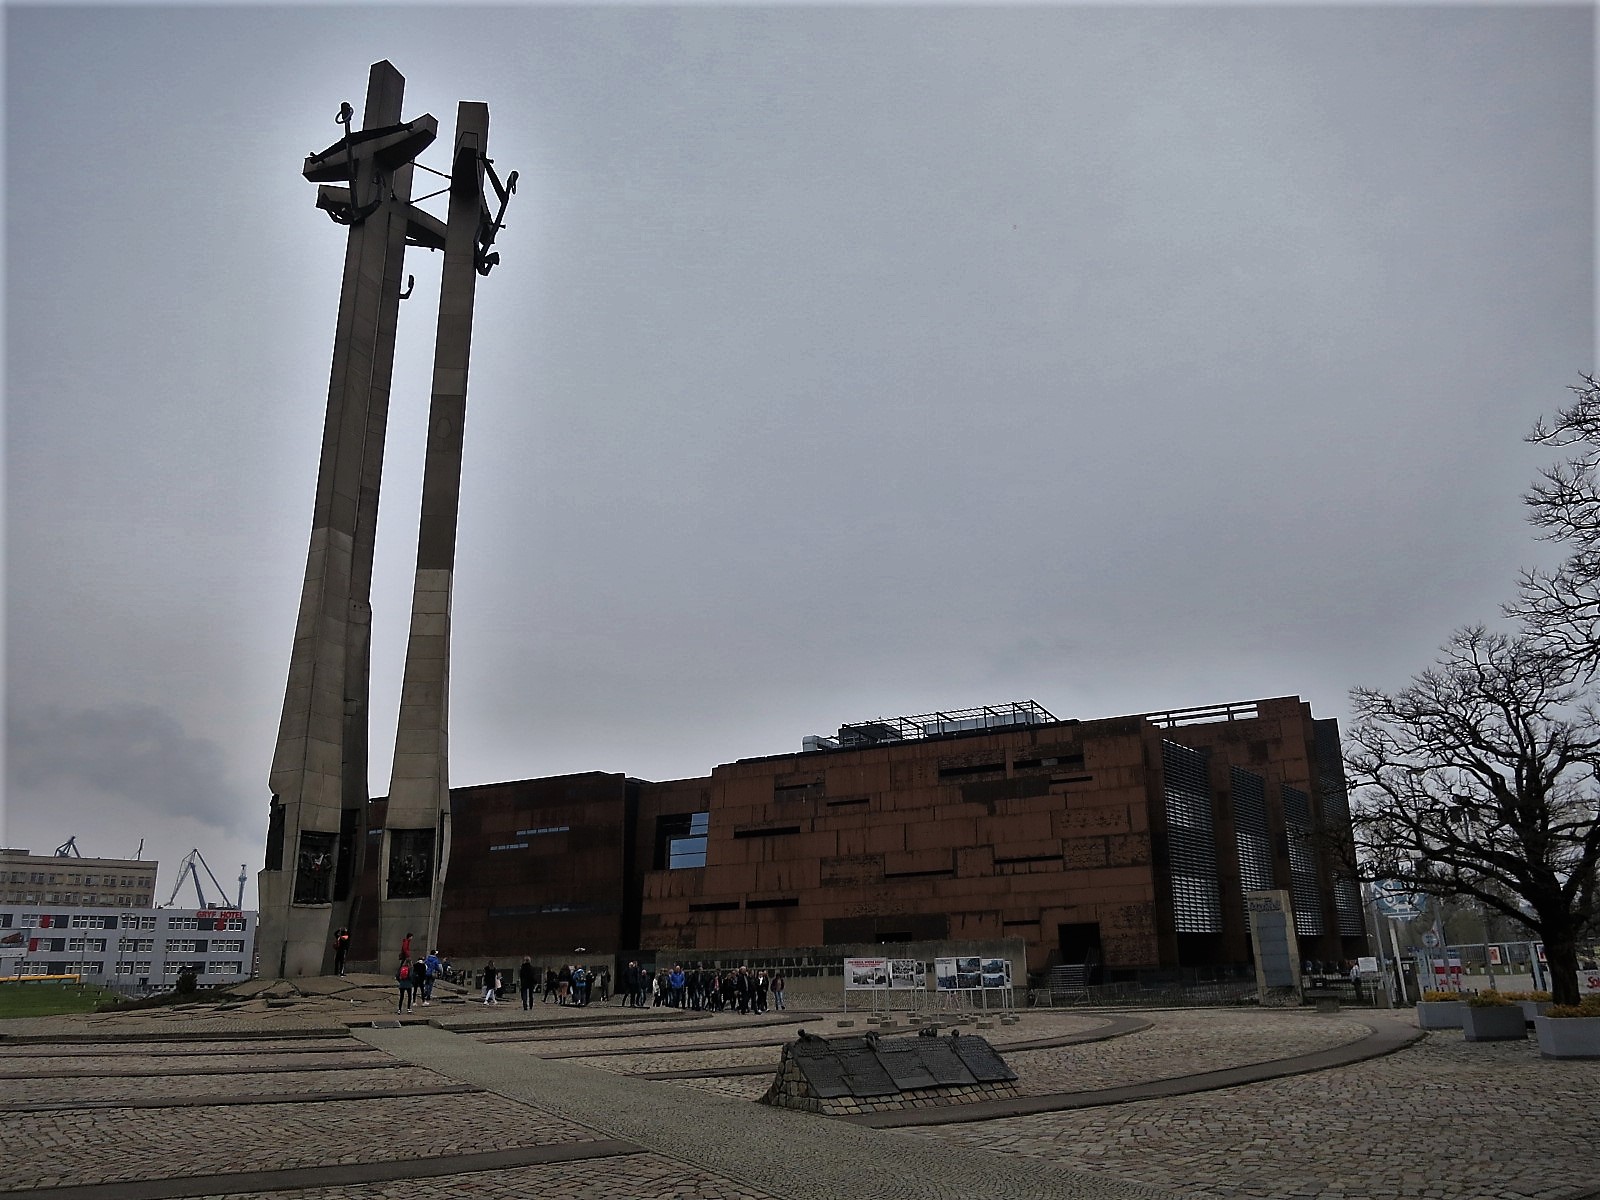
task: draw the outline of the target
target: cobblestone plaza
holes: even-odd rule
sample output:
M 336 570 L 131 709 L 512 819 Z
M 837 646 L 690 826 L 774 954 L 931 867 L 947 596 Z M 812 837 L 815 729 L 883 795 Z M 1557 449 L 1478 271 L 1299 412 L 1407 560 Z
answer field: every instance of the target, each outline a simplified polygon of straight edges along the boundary
M 438 1187 L 474 1197 L 930 1197 L 1397 1197 L 1571 1200 L 1600 1196 L 1600 1118 L 1595 1101 L 1600 1064 L 1542 1059 L 1534 1041 L 1466 1044 L 1458 1030 L 1420 1034 L 1410 1013 L 1228 1010 L 1030 1010 L 981 1030 L 1020 1076 L 1015 1100 L 841 1120 L 769 1108 L 754 1102 L 771 1081 L 782 1046 L 802 1028 L 826 1036 L 862 1030 L 868 1015 L 840 1013 L 836 994 L 794 995 L 798 1010 L 757 1017 L 614 1007 L 490 1006 L 452 995 L 397 1019 L 385 980 L 355 977 L 275 985 L 255 997 L 162 1010 L 0 1022 L 7 1157 L 0 1193 L 57 1200 L 165 1200 L 178 1197 L 395 1198 Z M 883 1016 L 905 1033 L 906 1014 Z

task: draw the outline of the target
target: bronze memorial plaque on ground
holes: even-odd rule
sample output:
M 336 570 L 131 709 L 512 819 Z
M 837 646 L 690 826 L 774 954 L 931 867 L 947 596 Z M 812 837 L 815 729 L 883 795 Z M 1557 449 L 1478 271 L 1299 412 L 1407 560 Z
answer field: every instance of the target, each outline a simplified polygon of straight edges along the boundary
M 853 1097 L 864 1098 L 896 1094 L 899 1089 L 880 1061 L 875 1048 L 861 1039 L 851 1039 L 852 1045 L 836 1044 Z
M 1015 1081 L 1018 1077 L 1005 1063 L 984 1038 L 968 1035 L 950 1039 L 955 1052 L 977 1080 L 981 1082 Z
M 832 1045 L 823 1038 L 797 1042 L 793 1048 L 793 1060 L 801 1070 L 813 1095 L 820 1099 L 833 1099 L 850 1095 L 851 1087 L 845 1076 L 845 1070 Z
M 958 1056 L 949 1038 L 919 1038 L 914 1040 L 921 1042 L 922 1064 L 932 1076 L 939 1087 L 960 1087 L 969 1086 L 978 1081 Z
M 928 1043 L 932 1039 L 907 1038 L 879 1042 L 877 1048 L 877 1058 L 900 1091 L 937 1087 L 939 1080 L 928 1068 L 924 1061 L 923 1047 L 916 1043 Z

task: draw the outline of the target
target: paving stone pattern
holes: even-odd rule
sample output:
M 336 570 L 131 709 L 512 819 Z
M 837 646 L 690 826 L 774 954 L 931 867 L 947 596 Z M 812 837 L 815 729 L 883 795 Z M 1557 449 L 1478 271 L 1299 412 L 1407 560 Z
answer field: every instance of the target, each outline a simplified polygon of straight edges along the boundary
M 687 1200 L 800 1200 L 793 1192 L 772 1193 L 717 1177 L 703 1170 L 662 1155 L 638 1154 L 618 1158 L 591 1160 L 580 1163 L 516 1168 L 494 1172 L 470 1172 L 451 1177 L 447 1184 L 450 1195 L 463 1195 L 476 1200 L 527 1200 L 544 1196 L 550 1200 L 632 1200 L 639 1197 Z M 265 1193 L 301 1200 L 418 1200 L 419 1183 L 410 1179 L 391 1182 L 333 1188 L 308 1188 L 288 1193 Z M 202 1200 L 265 1200 L 262 1192 L 220 1194 Z M 419 1185 L 425 1196 L 436 1191 L 435 1181 L 429 1180 Z
M 355 1068 L 336 1072 L 255 1074 L 242 1072 L 219 1075 L 167 1075 L 158 1079 L 147 1076 L 96 1078 L 6 1080 L 0 1103 L 0 1113 L 17 1106 L 67 1102 L 76 1103 L 146 1100 L 158 1091 L 160 1098 L 172 1103 L 211 1097 L 260 1096 L 295 1093 L 311 1096 L 333 1092 L 382 1092 L 404 1087 L 448 1086 L 450 1082 L 440 1075 L 410 1066 L 403 1077 L 397 1073 L 401 1064 L 389 1063 L 377 1068 Z
M 15 1112 L 5 1114 L 7 1145 L 27 1149 L 8 1158 L 5 1190 L 234 1172 L 268 1163 L 275 1169 L 450 1154 L 465 1148 L 484 1150 L 595 1140 L 595 1135 L 577 1123 L 546 1115 L 532 1117 L 481 1095 L 449 1095 L 315 1104 L 154 1109 L 117 1108 L 43 1113 Z
M 1274 1200 L 1416 1197 L 1428 1200 L 1582 1200 L 1600 1196 L 1600 1113 L 1595 1100 L 1600 1071 L 1596 1063 L 1542 1059 L 1532 1041 L 1467 1044 L 1457 1031 L 1433 1034 L 1403 1052 L 1325 1072 L 1183 1097 L 969 1124 L 925 1128 L 907 1133 L 945 1143 L 1018 1154 L 1160 1185 L 1190 1196 Z
M 185 1180 L 252 1170 L 306 1170 L 288 1190 L 217 1192 L 218 1200 L 412 1200 L 422 1191 L 498 1200 L 524 1197 L 716 1200 L 879 1200 L 1232 1197 L 1248 1200 L 1600 1200 L 1599 1064 L 1541 1060 L 1533 1042 L 1466 1044 L 1458 1031 L 1433 1035 L 1390 1056 L 1281 1079 L 1173 1098 L 891 1132 L 755 1105 L 770 1075 L 719 1075 L 663 1083 L 630 1075 L 778 1062 L 776 1039 L 799 1027 L 832 1036 L 837 1010 L 764 1026 L 752 1018 L 605 1014 L 602 1028 L 581 1008 L 527 1014 L 544 1028 L 488 1029 L 521 1018 L 520 1007 L 433 1006 L 422 1015 L 436 1023 L 392 1027 L 392 996 L 334 984 L 326 997 L 296 993 L 289 1007 L 0 1022 L 0 1034 L 33 1038 L 150 1031 L 161 1041 L 94 1045 L 0 1042 L 0 1072 L 31 1075 L 0 1087 L 8 1159 L 0 1194 L 48 1200 L 57 1188 L 106 1185 L 86 1200 L 118 1200 L 122 1179 L 183 1192 Z M 1334 1018 L 1243 1010 L 1145 1012 L 1151 1027 L 1111 1039 L 1032 1051 L 1006 1047 L 1110 1027 L 1107 1016 L 1088 1012 L 1025 1012 L 1020 1024 L 987 1030 L 1032 1096 L 1115 1087 L 1298 1055 L 1350 1042 L 1376 1022 L 1414 1023 L 1409 1013 Z M 426 1085 L 481 1087 L 476 1093 L 346 1100 L 335 1093 Z M 22 1106 L 66 1100 L 165 1104 L 28 1112 Z M 378 1180 L 411 1159 L 438 1177 Z M 493 1171 L 462 1155 L 506 1151 L 512 1164 Z M 335 1186 L 317 1175 L 337 1168 L 366 1176 Z M 544 1147 L 577 1160 L 526 1165 Z M 250 1099 L 292 1093 L 308 1102 L 250 1103 Z M 259 1040 L 262 1027 L 283 1031 L 286 1040 Z

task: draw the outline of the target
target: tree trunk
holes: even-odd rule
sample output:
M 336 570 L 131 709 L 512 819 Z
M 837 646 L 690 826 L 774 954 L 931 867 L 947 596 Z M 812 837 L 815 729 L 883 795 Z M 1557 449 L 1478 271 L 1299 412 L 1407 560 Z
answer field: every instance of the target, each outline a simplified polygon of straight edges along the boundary
M 1552 1001 L 1557 1004 L 1577 1005 L 1581 998 L 1578 986 L 1578 963 L 1576 930 L 1571 928 L 1553 928 L 1552 923 L 1544 923 L 1542 927 L 1546 960 L 1551 982 Z

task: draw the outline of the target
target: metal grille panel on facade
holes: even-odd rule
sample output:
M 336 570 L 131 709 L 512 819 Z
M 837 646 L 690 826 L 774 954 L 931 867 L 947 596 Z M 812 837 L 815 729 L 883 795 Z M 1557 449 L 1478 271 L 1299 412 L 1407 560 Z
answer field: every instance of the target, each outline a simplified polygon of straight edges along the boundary
M 1342 768 L 1342 752 L 1335 721 L 1323 720 L 1314 723 L 1314 744 L 1318 762 L 1318 780 L 1325 826 L 1336 829 L 1348 829 L 1351 817 L 1346 782 Z M 1365 933 L 1358 882 L 1335 866 L 1333 890 L 1340 936 L 1360 937 Z
M 1230 776 L 1241 883 L 1243 891 L 1272 889 L 1275 885 L 1273 873 L 1271 843 L 1267 815 L 1264 779 L 1256 773 L 1232 766 Z
M 1196 749 L 1163 741 L 1164 802 L 1166 811 L 1175 932 L 1181 933 L 1217 933 L 1223 929 L 1207 756 Z
M 1316 856 L 1311 840 L 1313 833 L 1309 796 L 1303 790 L 1284 784 L 1282 790 L 1291 872 L 1291 897 L 1295 912 L 1296 932 L 1298 936 L 1315 936 L 1324 933 L 1320 888 L 1318 883 Z

